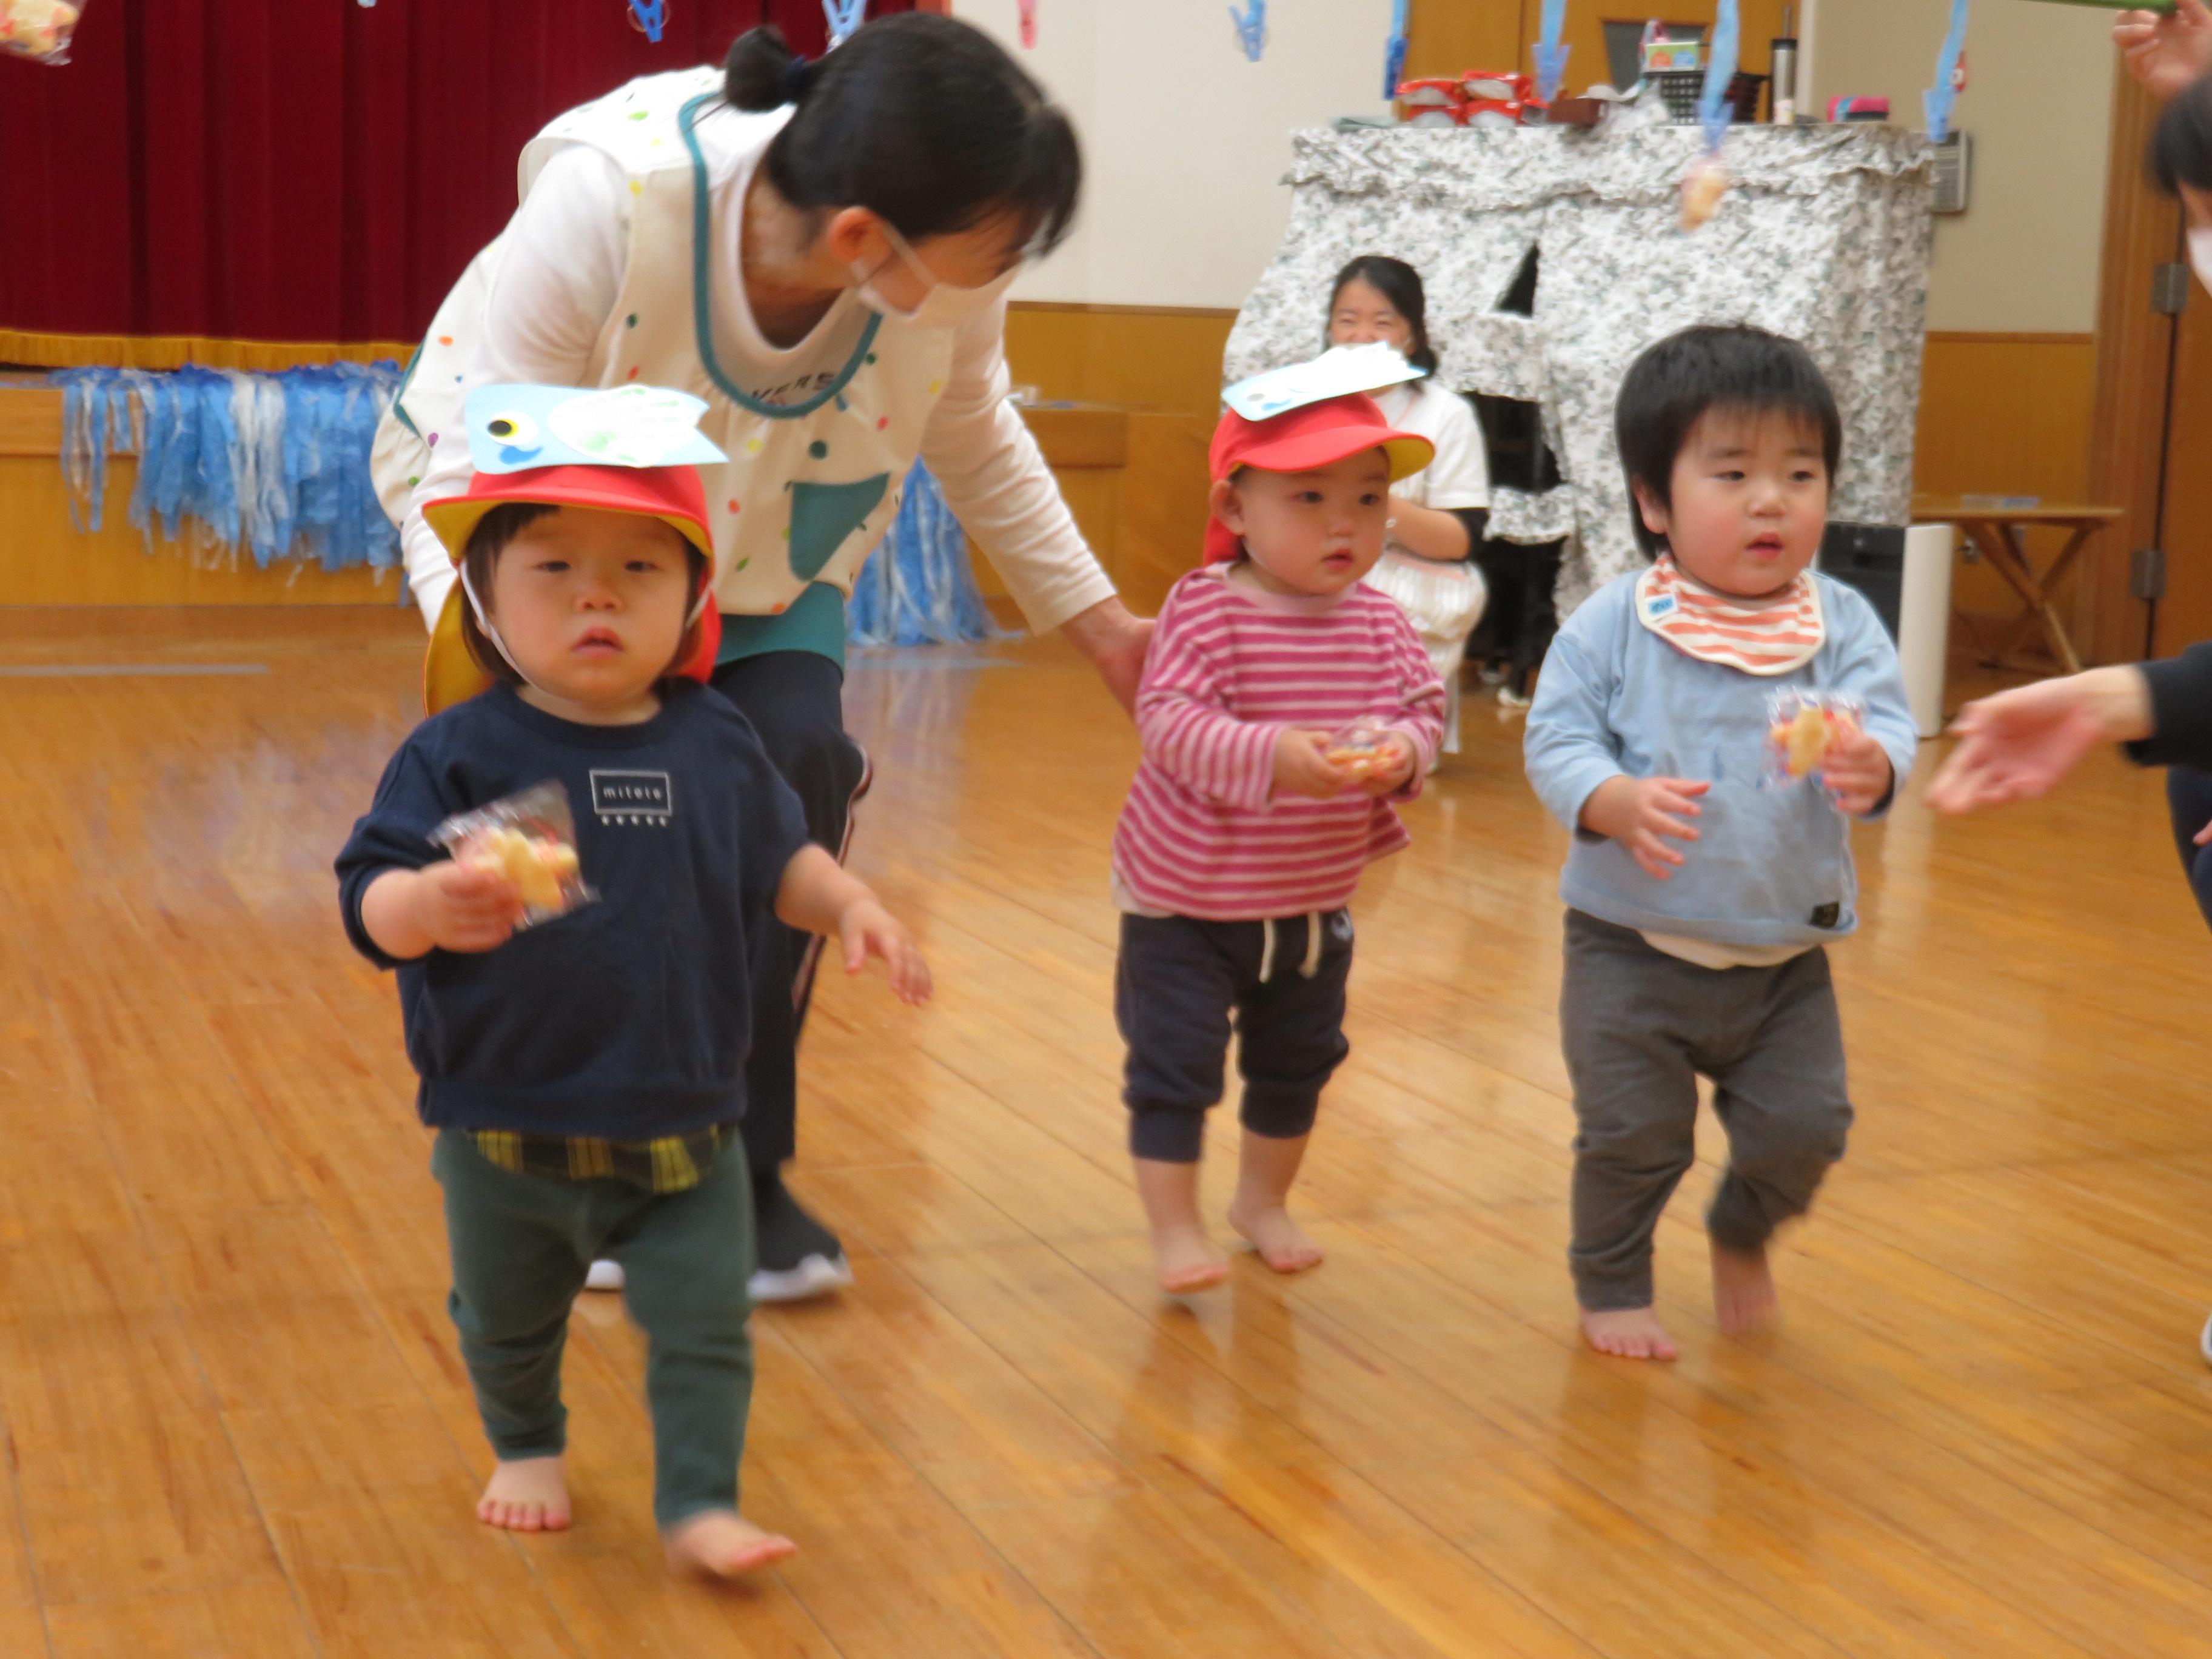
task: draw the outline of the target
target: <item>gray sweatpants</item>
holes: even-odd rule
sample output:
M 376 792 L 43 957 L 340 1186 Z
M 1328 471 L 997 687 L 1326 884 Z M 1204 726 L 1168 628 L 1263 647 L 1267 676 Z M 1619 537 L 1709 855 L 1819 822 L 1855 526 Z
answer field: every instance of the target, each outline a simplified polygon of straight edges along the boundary
M 1573 1181 L 1571 1267 L 1579 1304 L 1591 1312 L 1650 1306 L 1652 1240 L 1662 1211 L 1693 1160 L 1698 1075 L 1714 1079 L 1716 1111 L 1728 1135 L 1731 1159 L 1706 1218 L 1710 1237 L 1723 1248 L 1750 1252 L 1763 1246 L 1781 1224 L 1806 1212 L 1827 1168 L 1842 1156 L 1851 1118 L 1839 1019 L 1826 953 L 1818 947 L 1773 968 L 1705 969 L 1658 951 L 1634 932 L 1570 909 L 1566 916 L 1560 1024 L 1578 1122 Z

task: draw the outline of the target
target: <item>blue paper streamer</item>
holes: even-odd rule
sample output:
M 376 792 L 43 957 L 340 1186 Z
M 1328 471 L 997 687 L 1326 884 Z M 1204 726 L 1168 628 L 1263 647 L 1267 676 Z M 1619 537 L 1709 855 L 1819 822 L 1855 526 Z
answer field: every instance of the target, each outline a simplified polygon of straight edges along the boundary
M 1923 92 L 1923 106 L 1929 136 L 1932 142 L 1942 143 L 1948 135 L 1951 112 L 1957 92 L 1954 83 L 1963 52 L 1968 19 L 1969 0 L 1953 0 L 1949 27 L 1938 57 L 1935 85 Z
M 1534 51 L 1540 98 L 1547 103 L 1557 94 L 1564 78 L 1571 48 L 1561 44 L 1565 11 L 1565 0 L 1543 0 L 1540 15 L 1540 39 Z
M 1249 61 L 1256 63 L 1261 60 L 1267 40 L 1266 0 L 1246 0 L 1242 14 L 1234 4 L 1228 9 L 1239 46 Z
M 1409 0 L 1393 0 L 1392 18 L 1385 56 L 1383 95 L 1385 100 L 1394 99 L 1402 81 L 1409 40 Z
M 1698 110 L 1708 151 L 1717 153 L 1734 115 L 1734 104 L 1727 94 L 1738 70 L 1740 34 L 1738 0 L 1719 0 Z
M 243 548 L 263 568 L 285 557 L 314 558 L 327 570 L 366 564 L 380 569 L 399 562 L 398 534 L 377 501 L 368 464 L 374 432 L 401 380 L 397 363 L 343 363 L 258 375 L 191 368 L 167 374 L 101 368 L 59 371 L 51 380 L 64 391 L 64 432 L 61 463 L 77 526 L 96 532 L 103 526 L 109 454 L 136 450 L 140 464 L 128 515 L 152 551 L 155 525 L 173 541 L 190 534 L 235 555 Z
M 833 49 L 841 44 L 860 27 L 865 16 L 866 0 L 822 0 L 828 27 L 829 43 Z
M 906 478 L 899 513 L 885 540 L 864 567 L 854 587 L 847 614 L 848 643 L 857 647 L 898 646 L 977 641 L 1000 636 L 988 614 L 973 574 L 965 532 L 947 506 L 936 480 L 918 460 Z
M 629 0 L 629 9 L 639 26 L 652 43 L 658 44 L 662 40 L 665 19 L 666 0 Z

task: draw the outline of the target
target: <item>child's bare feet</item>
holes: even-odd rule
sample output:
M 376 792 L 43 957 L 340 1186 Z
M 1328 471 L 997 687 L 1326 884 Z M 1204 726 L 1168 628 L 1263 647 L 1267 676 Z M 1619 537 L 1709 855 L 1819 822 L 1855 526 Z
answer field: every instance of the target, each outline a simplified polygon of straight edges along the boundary
M 1219 1286 L 1227 1278 L 1227 1261 L 1199 1224 L 1155 1228 L 1152 1240 L 1161 1290 L 1174 1295 L 1190 1294 Z
M 1731 1337 L 1753 1334 L 1774 1323 L 1778 1315 L 1778 1296 L 1765 1249 L 1750 1252 L 1732 1251 L 1714 1243 L 1711 1249 L 1716 1313 L 1722 1333 Z
M 1580 1317 L 1587 1342 L 1599 1352 L 1626 1358 L 1670 1361 L 1678 1358 L 1679 1351 L 1650 1307 L 1597 1311 L 1584 1310 Z
M 1324 1259 L 1324 1251 L 1311 1241 L 1280 1203 L 1270 1206 L 1259 1201 L 1247 1202 L 1242 1196 L 1231 1206 L 1227 1215 L 1232 1227 L 1249 1242 L 1268 1267 L 1279 1273 L 1295 1273 L 1319 1265 Z
M 721 1578 L 736 1578 L 793 1555 L 796 1547 L 789 1539 L 769 1533 L 728 1510 L 708 1510 L 689 1518 L 667 1532 L 664 1539 L 671 1567 Z
M 1133 1160 L 1137 1185 L 1144 1202 L 1152 1238 L 1159 1285 L 1170 1295 L 1187 1295 L 1218 1286 L 1227 1277 L 1227 1262 L 1206 1234 L 1199 1210 L 1199 1164 L 1138 1158 Z
M 499 1461 L 477 1507 L 477 1519 L 485 1524 L 520 1532 L 558 1532 L 571 1525 L 572 1513 L 562 1455 Z

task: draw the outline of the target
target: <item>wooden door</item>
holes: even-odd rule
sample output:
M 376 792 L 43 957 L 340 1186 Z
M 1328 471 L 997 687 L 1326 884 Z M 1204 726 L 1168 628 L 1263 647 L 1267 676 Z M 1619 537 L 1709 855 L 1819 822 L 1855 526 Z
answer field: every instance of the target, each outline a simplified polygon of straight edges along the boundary
M 2185 345 L 2192 362 L 2203 358 L 2212 335 L 2212 299 L 2192 289 L 2180 329 L 2151 303 L 2155 266 L 2179 256 L 2181 215 L 2146 179 L 2142 156 L 2159 111 L 2155 101 L 2116 64 L 2097 335 L 2097 388 L 2088 486 L 2094 502 L 2122 507 L 2126 515 L 2099 538 L 2080 585 L 2075 633 L 2086 657 L 2097 661 L 2132 660 L 2197 627 L 2196 638 L 2212 636 L 2204 622 L 2206 576 L 2212 557 L 2190 523 L 2212 532 L 2212 518 L 2186 465 L 2168 466 L 2166 454 L 2206 453 L 2212 444 L 2212 416 L 2204 401 L 2212 392 L 2212 374 L 2201 364 L 2178 385 L 2172 374 Z M 2172 605 L 2152 605 L 2131 591 L 2132 552 L 2164 544 L 2172 550 L 2167 562 Z M 2195 391 L 2168 404 L 2168 386 L 2185 392 Z M 2169 484 L 2179 484 L 2183 500 L 2168 500 Z M 2169 612 L 2164 625 L 2154 625 L 2160 608 Z

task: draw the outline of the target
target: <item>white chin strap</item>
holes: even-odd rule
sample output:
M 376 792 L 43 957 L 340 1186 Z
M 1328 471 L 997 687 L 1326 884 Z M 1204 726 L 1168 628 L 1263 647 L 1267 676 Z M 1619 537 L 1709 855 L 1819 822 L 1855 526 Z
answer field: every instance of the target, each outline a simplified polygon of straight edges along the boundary
M 463 562 L 456 566 L 459 581 L 479 629 L 491 642 L 501 658 L 524 682 L 542 691 L 545 690 L 530 678 L 507 647 L 470 580 L 466 564 Z

